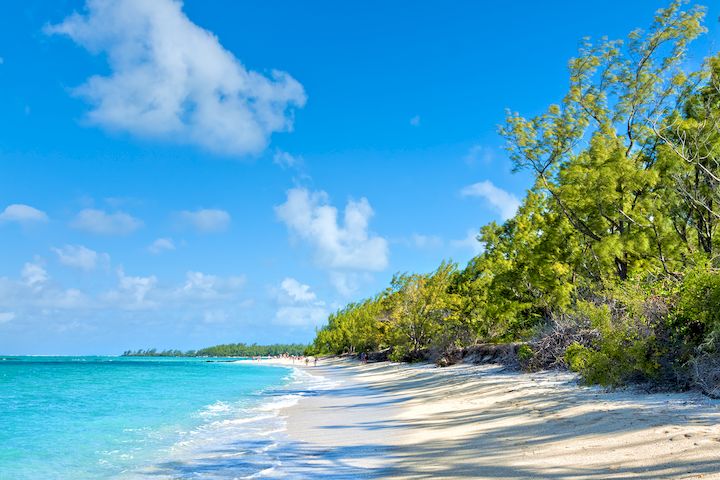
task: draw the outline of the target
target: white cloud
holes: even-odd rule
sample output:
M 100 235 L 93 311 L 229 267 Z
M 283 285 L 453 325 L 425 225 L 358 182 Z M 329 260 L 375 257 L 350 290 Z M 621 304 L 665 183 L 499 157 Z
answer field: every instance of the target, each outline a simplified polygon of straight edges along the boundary
M 520 200 L 513 194 L 495 186 L 492 182 L 487 180 L 467 186 L 461 190 L 461 195 L 484 198 L 501 216 L 504 221 L 513 217 L 517 211 L 520 205 Z
M 200 272 L 191 271 L 186 273 L 186 280 L 184 285 L 175 292 L 177 297 L 186 300 L 214 300 L 232 297 L 243 289 L 246 281 L 244 276 L 233 276 L 225 278 Z
M 32 309 L 42 311 L 49 309 L 73 309 L 87 306 L 87 297 L 77 289 L 64 289 L 54 284 L 44 267 L 40 264 L 41 260 L 37 259 L 35 261 L 25 263 L 20 274 L 20 278 L 16 280 L 5 277 L 0 277 L 0 308 L 13 309 L 18 317 L 20 313 L 16 310 L 23 310 Z
M 1 214 L 0 212 L 0 222 L 15 222 L 23 224 L 48 222 L 48 218 L 46 213 L 33 207 L 22 204 L 12 204 L 7 206 Z
M 328 203 L 328 198 L 326 192 L 310 192 L 302 187 L 288 190 L 286 202 L 274 208 L 278 218 L 285 223 L 289 230 L 311 245 L 315 252 L 316 261 L 320 266 L 331 269 L 344 269 L 370 271 L 381 271 L 388 265 L 388 242 L 382 237 L 368 233 L 368 223 L 374 213 L 367 199 L 363 198 L 358 201 L 349 201 L 345 207 L 342 224 L 339 223 L 338 210 Z
M 152 244 L 148 246 L 148 251 L 154 254 L 159 254 L 165 251 L 171 251 L 176 249 L 175 244 L 171 238 L 157 238 Z
M 227 312 L 223 310 L 208 310 L 203 313 L 203 322 L 207 324 L 222 323 L 226 322 L 228 320 L 229 316 Z
M 123 309 L 132 310 L 156 307 L 157 303 L 149 298 L 151 293 L 157 287 L 158 279 L 154 274 L 146 277 L 125 275 L 125 270 L 121 267 L 117 269 L 118 283 L 117 288 L 106 293 L 101 296 L 102 302 L 107 305 L 113 305 Z
M 243 289 L 245 284 L 245 276 L 239 276 L 223 277 L 192 271 L 187 272 L 184 283 L 178 286 L 161 286 L 156 275 L 142 276 L 128 276 L 121 267 L 118 271 L 118 282 L 117 287 L 102 294 L 100 300 L 105 306 L 129 310 L 156 309 L 169 309 L 175 307 L 191 308 L 209 303 L 214 305 L 216 302 L 234 300 Z
M 409 122 L 410 124 L 411 125 L 416 127 L 420 125 L 420 123 L 421 119 L 419 115 L 416 115 L 412 117 Z
M 24 264 L 21 274 L 21 278 L 26 285 L 32 287 L 39 287 L 48 281 L 49 277 L 44 267 L 38 263 L 29 262 Z
M 231 217 L 226 211 L 218 209 L 200 209 L 193 211 L 183 211 L 179 213 L 179 218 L 182 223 L 193 228 L 202 233 L 211 233 L 220 232 L 226 230 L 230 223 Z
M 478 255 L 484 251 L 484 243 L 478 241 L 478 230 L 468 230 L 465 238 L 451 241 L 451 246 L 462 249 L 470 249 L 474 255 Z
M 467 153 L 463 158 L 466 164 L 471 166 L 480 163 L 486 164 L 486 165 L 491 163 L 494 157 L 494 151 L 487 147 L 480 145 L 474 145 L 469 148 Z
M 136 230 L 142 226 L 142 222 L 138 219 L 126 213 L 120 211 L 112 213 L 108 213 L 102 210 L 89 208 L 80 211 L 71 224 L 72 227 L 92 233 L 102 235 L 126 235 Z
M 121 310 L 132 311 L 152 310 L 163 311 L 177 311 L 190 312 L 199 310 L 208 311 L 206 307 L 211 306 L 213 311 L 225 306 L 241 307 L 243 303 L 239 299 L 239 294 L 243 291 L 246 281 L 244 276 L 234 276 L 224 277 L 191 271 L 187 272 L 183 283 L 172 285 L 162 285 L 156 275 L 137 276 L 127 275 L 121 266 L 117 271 L 117 282 L 116 286 L 95 296 L 93 305 L 105 311 Z
M 281 283 L 281 288 L 285 295 L 294 301 L 299 302 L 308 301 L 312 301 L 316 299 L 316 295 L 311 289 L 309 285 L 303 284 L 293 278 L 287 277 Z
M 136 307 L 145 307 L 152 306 L 153 302 L 145 299 L 156 286 L 158 282 L 157 277 L 153 275 L 146 277 L 125 275 L 124 271 L 121 267 L 118 271 L 118 290 L 114 293 L 118 296 L 116 298 L 130 299 L 131 303 L 125 303 L 125 308 Z
M 285 72 L 272 70 L 268 76 L 245 68 L 235 56 L 223 47 L 215 35 L 193 23 L 183 12 L 181 2 L 172 0 L 87 0 L 84 14 L 75 13 L 59 24 L 46 27 L 46 33 L 66 35 L 92 53 L 105 54 L 110 68 L 109 76 L 95 75 L 74 91 L 93 106 L 87 117 L 93 123 L 112 129 L 123 130 L 139 136 L 159 138 L 198 145 L 211 151 L 236 155 L 258 153 L 265 148 L 273 132 L 292 130 L 292 107 L 302 107 L 307 100 L 302 85 Z
M 298 156 L 294 156 L 287 152 L 277 149 L 273 156 L 273 163 L 274 163 L 284 168 L 293 168 L 300 167 L 304 163 L 302 157 Z
M 318 306 L 283 306 L 276 311 L 275 323 L 289 326 L 306 327 L 319 326 L 327 320 L 328 313 L 324 307 Z
M 362 284 L 370 282 L 372 279 L 367 273 L 363 274 L 356 272 L 343 272 L 335 271 L 330 273 L 329 279 L 334 288 L 343 296 L 349 298 L 356 294 Z
M 89 285 L 82 291 L 75 288 L 65 288 L 50 276 L 43 266 L 40 257 L 26 263 L 16 278 L 0 277 L 0 323 L 9 322 L 45 332 L 79 328 L 95 329 L 104 327 L 105 323 L 128 322 L 140 327 L 146 325 L 164 325 L 168 328 L 183 328 L 181 324 L 190 322 L 210 324 L 230 323 L 240 321 L 235 313 L 252 305 L 252 299 L 241 298 L 245 281 L 243 276 L 222 277 L 198 272 L 188 272 L 183 282 L 165 285 L 154 275 L 129 275 L 121 268 L 117 270 L 116 283 L 111 287 L 100 285 Z M 305 306 L 306 304 L 290 304 L 286 306 Z
M 110 258 L 108 254 L 104 253 L 100 253 L 81 245 L 66 245 L 61 248 L 50 249 L 56 253 L 61 264 L 71 267 L 87 271 L 94 270 L 100 264 L 109 264 Z
M 443 240 L 440 236 L 432 235 L 412 234 L 409 240 L 410 245 L 420 249 L 431 248 L 440 248 L 443 244 Z
M 288 277 L 283 280 L 280 285 L 280 294 L 278 297 L 279 306 L 276 312 L 275 323 L 288 326 L 301 327 L 316 327 L 323 323 L 326 319 L 328 314 L 325 302 L 318 300 L 315 294 L 309 285 L 303 284 L 293 278 Z

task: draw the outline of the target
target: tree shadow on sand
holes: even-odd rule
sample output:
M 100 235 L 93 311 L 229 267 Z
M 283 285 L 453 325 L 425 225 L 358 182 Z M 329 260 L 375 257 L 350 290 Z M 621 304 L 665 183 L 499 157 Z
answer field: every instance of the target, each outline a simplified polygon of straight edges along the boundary
M 328 421 L 316 428 L 350 439 L 362 439 L 351 445 L 337 446 L 267 438 L 237 441 L 220 450 L 209 451 L 190 462 L 170 462 L 157 466 L 148 477 L 183 479 L 239 478 L 262 472 L 259 478 L 355 479 L 374 478 L 432 479 L 439 478 L 526 479 L 554 480 L 565 479 L 593 480 L 634 478 L 644 480 L 710 477 L 720 472 L 720 437 L 713 446 L 705 439 L 702 454 L 683 458 L 658 455 L 641 467 L 636 467 L 634 452 L 652 452 L 660 441 L 670 441 L 698 428 L 713 432 L 718 420 L 718 415 L 708 415 L 708 410 L 687 409 L 668 404 L 665 396 L 643 396 L 641 404 L 595 390 L 576 387 L 571 381 L 553 381 L 560 376 L 520 376 L 497 369 L 482 372 L 459 369 L 442 375 L 428 374 L 419 369 L 400 381 L 396 377 L 379 375 L 366 384 L 351 383 L 327 390 L 307 391 L 306 395 L 325 398 L 318 410 L 329 412 Z M 483 399 L 483 404 L 474 404 L 414 420 L 399 417 L 377 420 L 364 416 L 363 410 L 397 406 L 409 402 L 429 402 L 467 393 L 469 399 Z M 433 440 L 433 432 L 473 425 L 462 438 Z M 625 437 L 624 443 L 614 441 L 626 434 L 649 430 L 669 433 L 662 440 L 656 435 L 645 440 L 637 435 Z M 622 448 L 626 461 L 604 461 L 603 454 Z M 338 407 L 332 400 L 339 397 L 352 399 L 350 406 Z M 336 415 L 339 408 L 348 408 L 361 414 L 353 416 Z M 381 373 L 384 367 L 366 366 L 363 374 Z M 388 442 L 388 438 L 404 435 L 412 441 Z M 562 454 L 558 445 L 569 445 L 567 454 Z M 412 437 L 415 431 L 427 432 L 422 436 Z M 691 449 L 693 440 L 682 439 Z
M 380 445 L 369 445 L 326 448 L 301 442 L 278 442 L 268 439 L 236 441 L 225 448 L 209 451 L 192 461 L 163 463 L 144 473 L 148 477 L 155 477 L 171 479 L 219 479 L 246 478 L 253 475 L 257 478 L 294 478 L 347 480 L 373 478 L 385 478 L 391 473 L 388 468 L 362 465 L 363 459 L 373 459 L 383 455 L 384 447 Z

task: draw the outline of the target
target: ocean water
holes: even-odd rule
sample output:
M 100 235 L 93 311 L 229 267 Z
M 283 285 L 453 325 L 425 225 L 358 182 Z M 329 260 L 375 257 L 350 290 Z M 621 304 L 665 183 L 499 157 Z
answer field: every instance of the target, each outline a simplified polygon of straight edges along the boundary
M 180 478 L 207 479 L 272 477 L 278 466 L 277 458 L 282 445 L 284 422 L 279 409 L 295 402 L 311 388 L 321 388 L 322 379 L 291 368 L 240 363 L 227 359 L 88 357 L 0 357 L 0 480 L 10 480 Z

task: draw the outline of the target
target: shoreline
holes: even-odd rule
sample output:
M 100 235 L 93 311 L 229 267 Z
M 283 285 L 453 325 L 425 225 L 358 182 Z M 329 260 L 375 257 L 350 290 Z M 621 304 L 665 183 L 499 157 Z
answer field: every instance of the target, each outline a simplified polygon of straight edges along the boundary
M 316 367 L 293 364 L 288 360 L 260 360 L 253 364 L 290 366 L 334 381 L 334 385 L 326 389 L 309 391 L 296 404 L 281 411 L 286 420 L 288 440 L 300 462 L 291 474 L 319 478 L 344 478 L 613 479 L 618 478 L 663 479 L 689 478 L 720 479 L 720 402 L 694 393 L 659 393 L 645 394 L 629 391 L 607 392 L 597 387 L 579 387 L 573 374 L 561 372 L 518 373 L 493 365 L 458 365 L 441 369 L 427 364 L 413 365 L 382 363 L 361 364 L 347 360 L 321 359 Z

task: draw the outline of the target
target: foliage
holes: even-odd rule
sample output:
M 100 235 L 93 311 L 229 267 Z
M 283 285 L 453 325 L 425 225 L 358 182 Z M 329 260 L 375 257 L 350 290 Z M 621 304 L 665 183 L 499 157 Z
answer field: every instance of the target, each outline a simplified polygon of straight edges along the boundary
M 131 351 L 124 351 L 123 356 L 153 356 L 190 357 L 244 357 L 280 355 L 287 353 L 291 355 L 302 355 L 307 346 L 300 344 L 283 344 L 263 345 L 238 343 L 236 344 L 226 344 L 214 346 L 194 351 L 192 350 L 184 352 L 177 350 L 172 350 L 158 351 L 155 349 L 151 349 Z
M 676 0 L 657 12 L 649 29 L 632 31 L 626 40 L 584 41 L 577 57 L 569 62 L 569 89 L 563 98 L 538 116 L 527 118 L 511 111 L 500 129 L 515 169 L 529 171 L 534 180 L 516 215 L 502 224 L 489 223 L 477 235 L 485 250 L 462 269 L 444 261 L 434 273 L 395 275 L 388 289 L 375 297 L 348 306 L 330 316 L 328 324 L 319 331 L 309 351 L 332 354 L 391 348 L 394 360 L 414 360 L 435 352 L 449 352 L 481 342 L 527 342 L 517 350 L 526 368 L 569 366 L 590 383 L 614 385 L 638 381 L 685 387 L 694 381 L 710 392 L 720 372 L 720 284 L 717 253 L 720 212 L 720 56 L 709 59 L 694 71 L 687 71 L 686 53 L 691 42 L 705 32 L 703 7 L 688 7 L 684 0 Z

